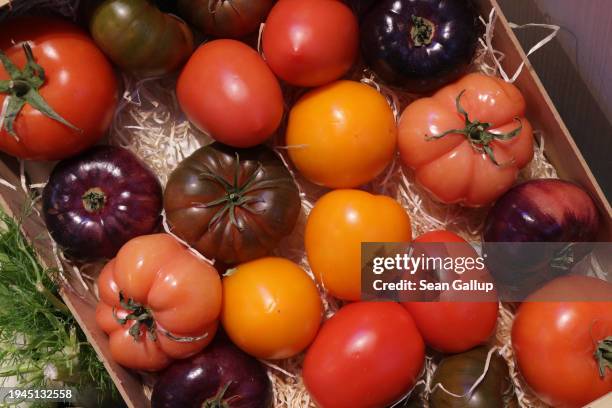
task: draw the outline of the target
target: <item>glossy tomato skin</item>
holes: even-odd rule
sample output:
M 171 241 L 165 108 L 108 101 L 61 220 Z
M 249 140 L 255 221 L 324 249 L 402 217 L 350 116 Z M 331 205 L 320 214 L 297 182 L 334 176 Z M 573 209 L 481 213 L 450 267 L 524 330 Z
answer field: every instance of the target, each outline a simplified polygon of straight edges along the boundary
M 176 92 L 180 106 L 190 121 L 198 128 L 220 142 L 235 147 L 251 147 L 261 143 L 270 137 L 277 129 L 282 118 L 284 102 L 280 86 L 274 75 L 256 51 L 241 42 L 226 39 L 212 41 L 200 46 L 192 56 L 184 68 L 178 80 Z
M 491 355 L 488 368 L 482 381 L 469 396 L 470 387 L 478 380 L 485 370 L 488 355 L 490 351 L 485 347 L 478 347 L 471 350 L 444 358 L 438 366 L 432 379 L 432 387 L 439 383 L 445 390 L 458 395 L 467 395 L 461 399 L 447 393 L 439 386 L 434 389 L 429 399 L 430 408 L 505 408 L 512 405 L 509 401 L 513 397 L 511 384 L 506 363 L 502 357 L 496 352 Z
M 99 327 L 109 335 L 109 344 L 112 358 L 119 364 L 136 370 L 155 371 L 165 368 L 174 359 L 186 358 L 197 353 L 212 341 L 217 328 L 221 305 L 222 286 L 217 270 L 208 263 L 199 258 L 168 234 L 154 234 L 134 238 L 124 245 L 115 258 L 107 263 L 99 275 L 98 284 L 100 299 L 96 309 L 96 321 Z M 173 338 L 192 338 L 192 341 L 178 341 Z M 128 305 L 142 306 L 136 310 L 129 310 Z M 132 327 L 141 322 L 138 331 Z M 136 317 L 148 318 L 137 321 Z M 117 319 L 127 319 L 123 323 Z
M 319 407 L 324 408 L 378 408 L 388 406 L 397 401 L 412 388 L 421 372 L 424 361 L 424 343 L 408 312 L 397 303 L 389 302 L 359 302 L 346 305 L 324 324 L 319 334 L 309 349 L 304 360 L 303 375 L 306 388 Z
M 423 93 L 437 89 L 459 78 L 466 70 L 474 55 L 480 30 L 478 16 L 470 0 L 380 0 L 365 16 L 361 26 L 361 47 L 364 58 L 369 65 L 384 81 L 412 92 Z M 428 38 L 429 43 L 422 43 L 414 36 L 415 24 L 414 17 L 426 19 L 427 24 L 432 23 L 431 38 Z
M 202 408 L 205 403 L 210 403 L 219 397 L 224 387 L 228 386 L 219 402 L 229 408 L 267 408 L 271 406 L 272 388 L 264 366 L 254 358 L 244 353 L 220 335 L 215 336 L 215 341 L 200 353 L 189 359 L 176 361 L 164 371 L 155 384 L 151 400 L 151 408 Z
M 222 325 L 233 343 L 249 354 L 262 359 L 281 359 L 295 356 L 306 348 L 313 340 L 321 323 L 323 309 L 316 285 L 303 269 L 285 258 L 267 257 L 241 264 L 223 277 L 223 296 Z
M 552 262 L 569 243 L 586 243 L 595 241 L 600 227 L 600 215 L 594 202 L 586 191 L 574 183 L 556 179 L 536 179 L 522 183 L 512 188 L 499 199 L 488 213 L 483 230 L 484 249 L 489 253 L 488 264 L 497 281 L 511 288 L 518 298 L 522 298 L 546 281 L 568 272 L 573 264 L 578 262 L 591 250 L 588 244 L 572 245 L 572 260 L 561 269 L 551 267 Z M 496 244 L 500 241 L 513 243 L 508 245 Z M 538 246 L 532 243 L 549 243 Z
M 604 367 L 604 375 L 600 376 L 597 361 L 594 356 L 596 348 L 602 340 L 612 336 L 612 283 L 585 276 L 566 276 L 554 280 L 534 293 L 520 306 L 512 327 L 512 344 L 520 372 L 536 395 L 546 403 L 559 408 L 579 408 L 612 391 L 612 372 Z
M 340 78 L 350 69 L 356 59 L 358 51 L 358 24 L 356 18 L 348 7 L 338 0 L 279 0 L 272 9 L 266 21 L 262 41 L 263 51 L 268 64 L 277 76 L 292 85 L 306 87 L 320 86 Z
M 228 264 L 244 262 L 264 256 L 270 252 L 284 236 L 291 234 L 301 210 L 301 202 L 297 185 L 282 161 L 275 152 L 264 146 L 246 149 L 235 149 L 216 142 L 196 151 L 175 169 L 168 180 L 164 196 L 164 205 L 168 221 L 172 231 L 206 256 Z M 234 198 L 211 206 L 205 204 L 226 198 L 233 194 Z M 231 200 L 237 203 L 233 210 L 226 208 Z M 237 188 L 232 185 L 238 170 Z M 225 183 L 215 179 L 214 175 L 220 177 Z M 205 172 L 210 177 L 201 177 Z
M 206 34 L 217 37 L 226 38 L 238 38 L 257 31 L 260 25 L 265 19 L 267 15 L 274 3 L 275 0 L 178 0 L 178 7 L 181 15 Z
M 436 350 L 445 353 L 458 353 L 466 351 L 478 345 L 486 342 L 495 331 L 498 314 L 498 304 L 496 295 L 491 295 L 491 302 L 457 301 L 404 302 L 403 304 L 410 313 L 414 320 L 427 345 Z M 443 230 L 428 232 L 414 239 L 414 243 L 452 243 L 469 245 L 466 241 L 452 232 Z M 477 255 L 475 250 L 473 256 Z M 457 251 L 463 248 L 456 248 Z
M 149 168 L 127 149 L 110 146 L 97 146 L 80 155 L 60 162 L 55 166 L 43 191 L 43 212 L 46 225 L 53 238 L 68 256 L 82 260 L 107 259 L 114 257 L 123 244 L 137 236 L 153 233 L 159 227 L 162 204 L 162 193 L 159 181 Z
M 457 203 L 471 207 L 487 206 L 509 189 L 515 181 L 519 171 L 530 162 L 533 156 L 533 139 L 531 123 L 525 117 L 525 100 L 518 88 L 497 78 L 474 73 L 465 76 L 458 81 L 441 89 L 431 97 L 419 99 L 407 106 L 400 118 L 398 142 L 402 161 L 415 171 L 417 182 L 427 190 L 436 199 L 444 203 Z M 464 129 L 466 120 L 458 113 L 456 104 L 458 97 L 462 106 L 466 110 L 471 121 L 477 120 L 483 123 L 491 123 L 491 133 L 507 133 L 518 128 L 517 117 L 522 125 L 521 132 L 509 140 L 493 140 L 490 145 L 498 165 L 488 156 L 472 147 L 465 135 L 453 133 L 431 141 L 427 137 L 438 136 L 451 129 Z
M 317 279 L 330 294 L 340 299 L 354 301 L 361 298 L 361 242 L 407 242 L 412 240 L 410 218 L 401 205 L 391 198 L 383 195 L 375 195 L 359 190 L 335 190 L 326 194 L 318 200 L 308 217 L 305 233 L 305 248 L 309 263 Z
M 91 146 L 104 136 L 110 126 L 117 103 L 117 81 L 111 65 L 87 34 L 71 23 L 60 19 L 47 17 L 20 17 L 3 22 L 0 31 L 0 49 L 21 69 L 25 63 L 25 57 L 21 44 L 27 41 L 31 46 L 35 60 L 45 70 L 46 82 L 39 90 L 42 97 L 60 116 L 80 130 L 76 130 L 45 116 L 27 104 L 23 107 L 15 121 L 14 128 L 19 140 L 7 132 L 4 127 L 0 131 L 0 150 L 19 158 L 33 160 L 57 160 L 72 156 Z M 0 64 L 0 81 L 10 78 Z M 0 93 L 0 107 L 4 102 L 6 95 Z
M 374 89 L 362 83 L 351 81 L 338 81 L 309 92 L 294 105 L 290 113 L 286 136 L 286 144 L 293 147 L 288 150 L 290 158 L 303 176 L 314 183 L 332 188 L 352 188 L 367 183 L 383 172 L 392 160 L 396 152 L 397 132 L 393 113 L 385 98 Z

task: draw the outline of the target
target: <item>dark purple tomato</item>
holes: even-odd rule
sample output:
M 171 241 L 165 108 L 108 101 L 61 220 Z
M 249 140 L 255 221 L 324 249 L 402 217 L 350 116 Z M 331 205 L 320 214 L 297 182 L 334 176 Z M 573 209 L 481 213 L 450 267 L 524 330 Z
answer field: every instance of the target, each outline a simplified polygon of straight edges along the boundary
M 487 253 L 489 269 L 499 283 L 525 289 L 523 296 L 535 289 L 542 283 L 566 272 L 590 250 L 588 243 L 596 240 L 599 224 L 599 214 L 596 206 L 589 194 L 576 184 L 556 179 L 538 179 L 525 182 L 512 188 L 496 202 L 488 214 L 483 231 L 484 248 Z
M 245 149 L 232 148 L 217 142 L 199 149 L 180 163 L 170 176 L 164 194 L 164 207 L 172 231 L 204 255 L 226 264 L 246 262 L 266 255 L 287 235 L 293 230 L 301 209 L 301 204 L 298 187 L 284 163 L 274 151 L 263 145 Z
M 226 340 L 214 339 L 216 340 L 201 353 L 187 360 L 178 360 L 166 369 L 159 378 L 154 388 L 152 396 L 152 408 L 268 408 L 271 404 L 272 392 L 271 385 L 264 368 L 260 362 L 240 350 Z
M 152 233 L 158 228 L 162 206 L 162 191 L 158 179 L 134 154 L 124 148 L 109 146 L 97 146 L 80 155 L 60 162 L 55 167 L 43 192 L 43 208 L 46 225 L 51 235 L 68 257 L 80 260 L 91 260 L 114 257 L 123 244 L 135 237 Z
M 343 0 L 354 12 L 358 17 L 362 16 L 375 4 L 377 0 Z
M 456 79 L 465 72 L 474 55 L 480 30 L 477 15 L 470 0 L 381 0 L 366 15 L 361 26 L 361 46 L 363 55 L 368 65 L 386 82 L 412 92 L 423 93 L 434 90 Z

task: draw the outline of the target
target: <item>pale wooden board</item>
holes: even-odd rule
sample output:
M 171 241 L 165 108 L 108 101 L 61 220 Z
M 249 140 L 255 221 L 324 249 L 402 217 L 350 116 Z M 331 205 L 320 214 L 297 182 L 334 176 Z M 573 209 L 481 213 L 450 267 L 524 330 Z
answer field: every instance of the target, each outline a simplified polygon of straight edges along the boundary
M 0 0 L 0 7 L 1 7 L 9 3 L 10 0 Z

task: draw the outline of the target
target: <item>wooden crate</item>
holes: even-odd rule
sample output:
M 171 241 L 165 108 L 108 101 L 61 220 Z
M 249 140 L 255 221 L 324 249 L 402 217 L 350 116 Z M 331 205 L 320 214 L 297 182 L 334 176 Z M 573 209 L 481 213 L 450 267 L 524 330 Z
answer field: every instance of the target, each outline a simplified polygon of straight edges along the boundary
M 527 108 L 528 116 L 535 128 L 544 132 L 546 138 L 545 155 L 556 168 L 561 178 L 577 182 L 589 191 L 600 209 L 602 216 L 601 240 L 612 241 L 612 209 L 584 159 L 532 67 L 528 62 L 516 83 L 522 91 L 528 104 Z M 107 336 L 95 325 L 94 308 L 74 292 L 63 290 L 61 295 L 102 360 L 127 404 L 131 408 L 146 408 L 150 406 L 144 394 L 142 385 L 138 375 L 117 365 L 110 357 Z M 482 16 L 487 16 L 492 7 L 496 7 L 498 16 L 493 44 L 496 49 L 507 55 L 502 64 L 508 72 L 512 72 L 525 58 L 525 54 L 513 33 L 496 0 L 476 0 Z M 44 222 L 38 217 L 34 216 L 24 220 L 23 230 L 28 238 L 39 237 L 33 241 L 42 263 L 47 266 L 55 266 L 55 261 L 49 240 L 39 238 L 46 236 Z M 0 186 L 0 205 L 10 213 L 17 214 L 23 209 L 24 195 L 22 191 L 16 191 Z M 12 158 L 0 154 L 0 176 L 14 185 L 20 185 L 18 163 Z M 598 403 L 611 407 L 610 396 Z M 0 6 L 7 4 L 10 0 L 0 0 Z

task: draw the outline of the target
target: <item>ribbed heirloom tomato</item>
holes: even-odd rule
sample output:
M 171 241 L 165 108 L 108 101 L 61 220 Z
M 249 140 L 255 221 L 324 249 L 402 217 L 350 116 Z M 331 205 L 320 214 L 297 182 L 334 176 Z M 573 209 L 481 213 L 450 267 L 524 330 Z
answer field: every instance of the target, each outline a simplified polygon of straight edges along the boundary
M 298 265 L 284 258 L 268 257 L 245 263 L 226 273 L 223 282 L 223 298 L 222 321 L 225 330 L 233 342 L 244 351 L 258 358 L 271 359 L 281 359 L 293 356 L 304 350 L 313 340 L 320 326 L 323 310 L 319 293 L 314 282 Z
M 491 294 L 491 302 L 480 302 L 472 301 L 477 294 L 470 294 L 470 301 L 461 301 L 457 299 L 446 301 L 412 302 L 404 302 L 403 304 L 412 316 L 427 345 L 438 351 L 446 353 L 459 353 L 470 349 L 487 341 L 494 331 L 496 326 L 498 311 L 497 294 Z M 460 237 L 452 232 L 442 230 L 429 232 L 415 238 L 414 243 L 450 243 L 448 249 L 448 255 L 454 256 L 466 255 L 470 257 L 477 257 L 476 253 L 468 243 Z M 470 275 L 471 271 L 466 271 L 459 275 L 452 271 L 451 279 L 457 279 L 461 276 L 467 281 L 466 273 Z M 430 248 L 435 252 L 443 247 L 434 245 L 427 247 L 424 244 L 423 249 Z M 447 295 L 454 296 L 455 292 L 453 291 Z M 445 298 L 443 293 L 440 298 Z
M 406 394 L 414 385 L 424 363 L 424 343 L 409 313 L 396 302 L 358 302 L 344 306 L 330 319 L 325 323 L 307 353 L 304 361 L 303 374 L 305 386 L 319 408 L 381 408 L 390 406 Z
M 187 118 L 199 129 L 210 134 L 217 141 L 235 147 L 250 147 L 261 143 L 270 137 L 276 130 L 282 118 L 284 102 L 280 86 L 275 76 L 256 51 L 245 44 L 235 40 L 222 39 L 209 42 L 199 47 L 188 61 L 179 77 L 176 90 L 178 101 Z
M 359 190 L 336 190 L 326 194 L 317 201 L 308 218 L 305 233 L 305 247 L 309 263 L 317 279 L 328 292 L 335 297 L 345 300 L 358 301 L 361 296 L 361 242 L 406 242 L 412 240 L 410 218 L 401 205 L 391 198 L 383 195 L 375 195 Z
M 0 133 L 0 150 L 19 158 L 35 160 L 58 160 L 74 155 L 96 143 L 109 128 L 117 102 L 117 82 L 111 65 L 89 36 L 77 26 L 61 19 L 45 17 L 22 17 L 2 22 L 0 29 L 0 49 L 6 56 L 0 65 L 0 107 L 4 106 L 7 96 L 11 100 L 2 116 L 6 113 Z
M 466 76 L 456 82 L 441 89 L 431 97 L 419 99 L 407 106 L 400 119 L 398 142 L 402 160 L 406 165 L 415 170 L 416 180 L 437 199 L 445 203 L 457 203 L 475 207 L 489 204 L 510 188 L 516 179 L 519 171 L 531 161 L 533 154 L 533 137 L 531 124 L 525 117 L 525 101 L 518 88 L 498 78 L 475 73 Z
M 186 358 L 198 352 L 211 342 L 218 326 L 218 318 L 221 308 L 221 282 L 216 269 L 195 255 L 168 234 L 155 234 L 134 238 L 124 245 L 115 258 L 106 264 L 98 279 L 100 299 L 96 311 L 96 323 L 108 334 L 111 353 L 114 360 L 125 367 L 149 371 L 163 370 L 174 358 Z
M 351 188 L 367 183 L 380 174 L 392 160 L 396 151 L 397 131 L 393 113 L 385 98 L 370 86 L 355 81 L 338 81 L 309 92 L 300 99 L 291 110 L 286 135 L 286 141 L 291 159 L 302 175 L 312 182 L 332 188 Z

